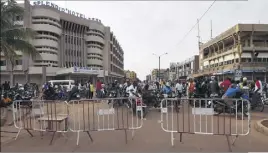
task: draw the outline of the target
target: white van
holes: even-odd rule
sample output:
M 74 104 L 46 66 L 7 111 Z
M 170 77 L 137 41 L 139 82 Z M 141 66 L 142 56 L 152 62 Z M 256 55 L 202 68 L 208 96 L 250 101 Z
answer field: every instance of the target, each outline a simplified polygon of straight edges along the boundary
M 73 80 L 51 80 L 47 82 L 52 83 L 50 84 L 54 87 L 56 84 L 57 86 L 61 85 L 67 88 L 67 91 L 70 91 L 74 85 L 75 81 Z

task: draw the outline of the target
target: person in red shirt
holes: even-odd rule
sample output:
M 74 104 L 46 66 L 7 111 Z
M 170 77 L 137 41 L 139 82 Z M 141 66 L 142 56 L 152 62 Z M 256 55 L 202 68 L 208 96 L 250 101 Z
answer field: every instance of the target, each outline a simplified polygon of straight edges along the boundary
M 97 80 L 96 87 L 96 94 L 98 95 L 96 95 L 99 99 L 100 95 L 100 92 L 102 87 L 101 86 L 102 82 L 99 80 Z
M 225 93 L 230 86 L 231 84 L 231 81 L 229 77 L 225 77 L 227 78 L 220 84 L 220 88 L 221 86 L 224 90 Z

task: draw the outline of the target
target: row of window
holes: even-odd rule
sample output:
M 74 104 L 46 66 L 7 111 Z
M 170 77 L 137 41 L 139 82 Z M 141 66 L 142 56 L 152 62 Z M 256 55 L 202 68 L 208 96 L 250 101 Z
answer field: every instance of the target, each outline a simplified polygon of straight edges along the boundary
M 264 61 L 264 63 L 268 62 L 268 58 L 254 58 L 253 60 L 250 58 L 241 58 L 241 62 L 248 63 L 249 62 L 253 62 L 251 61 L 255 62 L 258 62 L 263 63 Z
M 88 64 L 87 67 L 92 68 L 102 68 L 104 66 L 98 65 L 92 65 Z
M 77 56 L 81 57 L 82 54 L 80 50 L 76 51 L 78 50 L 65 50 L 65 55 L 73 56 Z
M 84 41 L 84 39 L 80 37 L 75 37 L 67 35 L 65 35 L 65 43 L 77 45 L 81 46 Z
M 37 16 L 33 16 L 32 19 L 35 20 L 33 19 L 41 20 L 39 19 L 43 20 L 46 19 L 44 20 L 49 20 L 57 23 L 60 24 L 60 21 L 57 20 L 50 17 L 45 17 Z
M 57 51 L 59 49 L 54 47 L 48 46 L 35 46 L 36 49 L 49 49 Z
M 47 54 L 58 55 L 58 54 L 52 51 L 38 51 L 38 53 L 43 54 Z
M 47 64 L 44 65 L 40 64 L 34 64 L 35 67 L 59 67 L 57 65 Z
M 102 57 L 102 55 L 101 54 L 91 53 L 86 54 L 88 55 L 91 56 L 89 55 L 94 56 L 98 56 Z
M 101 50 L 103 50 L 103 48 L 98 46 L 88 46 L 88 48 L 97 48 Z
M 102 34 L 102 36 L 106 35 L 101 31 L 94 29 L 90 29 L 87 31 L 91 32 L 90 31 Z
M 111 63 L 110 67 L 111 71 L 119 74 L 124 74 L 124 71 L 123 71 L 115 66 L 114 67 Z
M 53 38 L 47 37 L 41 36 L 43 37 L 37 37 L 34 39 L 41 39 L 52 40 L 56 42 L 58 42 L 58 40 Z
M 89 33 L 91 34 L 87 34 L 87 36 L 97 36 L 102 38 L 103 40 L 104 38 L 105 37 L 99 34 L 95 34 Z
M 97 45 L 101 47 L 104 47 L 104 44 L 101 43 L 96 41 L 87 41 L 87 44 L 88 46 L 93 45 Z
M 112 45 L 114 44 L 110 44 L 110 51 L 114 53 L 115 55 L 116 53 L 116 48 Z M 118 49 L 117 47 L 118 52 L 121 54 L 123 54 L 122 50 L 120 48 Z
M 45 35 L 52 36 L 58 38 L 59 37 L 58 34 L 52 33 L 54 32 L 42 31 L 37 31 L 37 33 L 41 35 Z M 37 34 L 37 36 L 38 36 L 38 35 Z
M 77 66 L 78 67 L 82 67 L 83 66 L 82 63 L 70 62 L 65 62 L 65 63 L 64 67 L 68 67 L 66 68 Z
M 91 59 L 98 60 L 102 61 L 102 59 L 97 57 L 89 57 L 86 59 Z
M 33 21 L 33 24 L 42 24 L 54 26 L 59 28 L 60 29 L 62 28 L 60 26 L 56 24 L 43 22 L 39 22 Z
M 239 60 L 237 59 L 234 59 L 226 61 L 213 64 L 211 64 L 203 67 L 206 68 L 211 68 L 225 65 L 233 64 L 239 62 Z
M 58 61 L 54 61 L 44 60 L 36 60 L 33 62 L 38 63 L 45 63 L 54 64 L 58 64 Z

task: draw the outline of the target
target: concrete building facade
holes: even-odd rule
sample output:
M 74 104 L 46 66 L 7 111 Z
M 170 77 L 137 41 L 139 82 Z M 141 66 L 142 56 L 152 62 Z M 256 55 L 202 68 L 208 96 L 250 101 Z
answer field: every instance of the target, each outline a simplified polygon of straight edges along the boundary
M 259 78 L 264 81 L 268 81 L 268 24 L 237 24 L 208 42 L 200 46 L 200 54 L 199 58 L 200 62 L 200 68 L 199 72 L 194 75 L 197 76 L 212 74 L 219 76 L 221 81 L 225 76 L 233 77 L 236 69 L 242 70 L 242 75 L 247 77 L 250 81 L 256 77 L 260 77 Z
M 132 81 L 135 81 L 137 79 L 137 75 L 135 71 L 133 71 L 127 70 L 126 72 L 125 70 L 125 75 L 126 79 L 128 79 Z
M 13 71 L 16 82 L 23 83 L 27 81 L 40 84 L 47 80 L 56 79 L 72 79 L 80 81 L 86 81 L 90 79 L 94 82 L 97 78 L 102 78 L 107 82 L 111 82 L 115 79 L 120 79 L 124 77 L 124 52 L 117 39 L 109 27 L 103 25 L 99 19 L 91 18 L 85 18 L 85 15 L 72 11 L 66 8 L 62 8 L 54 4 L 47 1 L 35 1 L 32 6 L 28 0 L 25 3 L 20 5 L 25 8 L 24 17 L 15 17 L 15 24 L 31 28 L 38 34 L 32 42 L 40 55 L 33 59 L 27 55 L 18 51 L 19 58 L 15 63 Z M 1 59 L 1 80 L 9 80 L 9 74 L 11 70 L 11 66 L 3 56 Z
M 178 79 L 186 79 L 188 77 L 193 77 L 193 73 L 194 75 L 199 69 L 199 55 L 195 55 L 181 62 L 175 63 L 170 63 L 170 71 L 172 76 L 171 76 L 173 80 Z
M 162 81 L 165 77 L 165 75 L 166 69 L 160 69 L 160 76 L 159 75 L 159 69 L 153 69 L 151 73 L 151 80 L 154 81 L 158 80 L 159 78 L 159 76 L 161 80 L 162 78 Z

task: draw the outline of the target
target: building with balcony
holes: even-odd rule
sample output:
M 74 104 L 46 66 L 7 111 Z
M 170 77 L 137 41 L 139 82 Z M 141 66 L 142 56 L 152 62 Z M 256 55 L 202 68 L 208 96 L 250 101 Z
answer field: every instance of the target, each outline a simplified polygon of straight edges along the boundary
M 225 76 L 233 77 L 236 69 L 242 70 L 242 75 L 246 77 L 250 80 L 254 79 L 255 77 L 259 77 L 261 80 L 268 81 L 267 75 L 268 67 L 268 24 L 237 24 L 208 42 L 201 45 L 200 48 L 200 54 L 199 58 L 200 64 L 200 71 L 194 76 L 199 76 L 211 74 L 217 75 L 221 81 Z
M 136 72 L 134 71 L 127 70 L 126 72 L 125 70 L 125 75 L 126 79 L 128 79 L 132 81 L 135 81 L 137 78 Z
M 31 4 L 28 0 L 23 4 L 18 4 L 25 9 L 24 16 L 15 18 L 14 24 L 20 25 L 25 27 L 32 28 L 37 34 L 35 38 L 32 42 L 40 56 L 33 59 L 26 55 L 25 55 L 18 51 L 20 58 L 16 61 L 14 69 L 14 80 L 19 83 L 24 83 L 27 81 L 40 84 L 47 80 L 56 79 L 71 79 L 81 81 L 85 81 L 92 80 L 94 83 L 97 78 L 101 78 L 107 82 L 124 77 L 124 52 L 119 42 L 109 27 L 104 25 L 99 19 L 91 18 L 86 18 L 85 15 L 72 11 L 66 8 L 62 8 L 48 1 L 36 1 Z M 9 80 L 9 74 L 11 70 L 11 66 L 5 58 L 1 56 L 1 81 Z
M 170 74 L 172 78 L 172 80 L 181 79 L 186 79 L 188 77 L 193 77 L 193 74 L 197 72 L 198 72 L 199 66 L 199 56 L 197 55 L 195 55 L 181 62 L 175 63 L 170 63 Z

